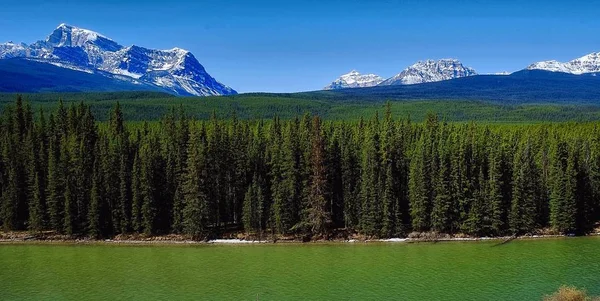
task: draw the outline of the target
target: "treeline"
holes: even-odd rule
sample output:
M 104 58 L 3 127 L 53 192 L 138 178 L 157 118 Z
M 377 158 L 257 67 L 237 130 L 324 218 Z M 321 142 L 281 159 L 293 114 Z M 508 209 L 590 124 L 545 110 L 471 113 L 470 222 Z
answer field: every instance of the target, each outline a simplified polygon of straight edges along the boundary
M 59 106 L 53 113 L 35 112 L 19 98 L 14 105 L 5 109 L 0 117 L 0 222 L 5 230 L 54 231 L 97 238 L 133 233 L 152 235 L 180 233 L 199 239 L 218 236 L 230 231 L 271 234 L 325 237 L 340 229 L 372 237 L 392 237 L 406 235 L 412 231 L 431 231 L 483 236 L 532 233 L 543 228 L 552 228 L 555 232 L 585 234 L 594 228 L 600 213 L 600 133 L 596 124 L 554 124 L 522 126 L 462 124 L 447 124 L 431 114 L 423 124 L 394 119 L 388 108 L 385 114 L 356 122 L 324 122 L 317 116 L 306 116 L 284 121 L 277 118 L 270 121 L 228 119 L 190 120 L 182 110 L 173 109 L 158 122 L 126 125 L 119 104 L 112 109 L 108 122 L 97 123 L 87 104 Z

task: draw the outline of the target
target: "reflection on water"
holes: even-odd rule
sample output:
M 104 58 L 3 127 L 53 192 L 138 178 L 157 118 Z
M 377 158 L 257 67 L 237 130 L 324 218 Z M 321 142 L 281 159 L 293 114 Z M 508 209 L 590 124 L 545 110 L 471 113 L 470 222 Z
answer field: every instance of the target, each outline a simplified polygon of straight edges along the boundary
M 257 300 L 284 300 L 288 299 L 307 300 L 323 299 L 332 300 L 371 300 L 392 299 L 415 300 L 537 300 L 564 284 L 586 288 L 591 293 L 600 295 L 600 237 L 515 241 L 500 246 L 495 242 L 467 242 L 406 244 L 408 243 L 352 244 L 166 246 L 58 245 L 0 245 L 0 288 L 2 300 L 37 300 L 41 299 L 96 300 Z

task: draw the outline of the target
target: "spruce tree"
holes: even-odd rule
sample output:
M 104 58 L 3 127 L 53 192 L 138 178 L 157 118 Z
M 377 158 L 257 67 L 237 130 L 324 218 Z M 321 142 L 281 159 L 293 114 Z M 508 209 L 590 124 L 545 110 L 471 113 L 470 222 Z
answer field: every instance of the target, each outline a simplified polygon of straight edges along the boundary
M 138 233 L 142 232 L 142 212 L 143 196 L 141 188 L 141 184 L 140 180 L 142 171 L 140 166 L 140 162 L 139 153 L 135 152 L 134 161 L 132 171 L 132 182 L 131 186 L 132 194 L 131 222 L 132 230 Z
M 575 161 L 573 151 L 569 152 L 567 143 L 561 141 L 554 146 L 553 153 L 552 179 L 550 203 L 550 222 L 552 227 L 557 231 L 561 233 L 567 233 L 575 230 L 576 224 L 576 211 L 577 207 L 576 198 L 576 180 Z
M 538 182 L 537 177 L 537 173 L 531 141 L 527 140 L 521 144 L 516 154 L 514 162 L 514 168 L 512 200 L 509 220 L 511 231 L 515 234 L 523 234 L 530 233 L 536 229 L 539 225 L 537 219 Z
M 504 179 L 503 172 L 503 159 L 501 147 L 497 141 L 497 137 L 493 138 L 492 145 L 489 150 L 489 163 L 486 200 L 489 204 L 490 216 L 490 224 L 491 230 L 494 235 L 500 235 L 505 229 L 506 223 L 505 219 L 507 210 L 503 194 Z
M 209 233 L 208 225 L 209 221 L 209 205 L 206 193 L 206 178 L 207 172 L 206 167 L 204 145 L 202 144 L 200 135 L 193 128 L 190 134 L 190 140 L 188 148 L 187 168 L 184 175 L 184 185 L 183 190 L 184 198 L 183 221 L 183 228 L 185 233 L 191 236 L 195 239 L 205 238 Z
M 380 148 L 379 125 L 377 114 L 369 126 L 369 131 L 366 135 L 362 153 L 361 178 L 361 189 L 360 193 L 361 203 L 360 228 L 362 233 L 370 236 L 374 236 L 379 234 L 381 230 L 382 217 L 381 192 L 381 163 Z
M 263 192 L 261 186 L 261 179 L 256 175 L 255 175 L 245 195 L 243 207 L 243 222 L 245 231 L 249 233 L 253 232 L 261 235 L 263 228 L 263 207 L 264 197 Z
M 312 123 L 311 156 L 311 172 L 309 193 L 308 198 L 307 217 L 306 223 L 311 234 L 319 236 L 327 236 L 331 221 L 331 217 L 327 209 L 328 202 L 326 193 L 327 189 L 326 184 L 326 172 L 324 158 L 325 160 L 325 148 L 323 138 L 321 131 L 321 121 L 319 117 L 315 116 Z
M 431 224 L 432 230 L 439 232 L 446 233 L 452 232 L 452 224 L 454 217 L 452 214 L 453 206 L 451 184 L 451 155 L 447 145 L 443 143 L 440 143 L 439 157 L 439 165 L 435 189 L 435 196 L 432 207 L 431 218 Z
M 65 171 L 60 156 L 60 143 L 54 139 L 50 141 L 49 146 L 48 177 L 47 190 L 46 194 L 48 198 L 48 212 L 51 228 L 56 231 L 62 231 L 63 227 L 64 202 L 65 184 Z
M 381 179 L 382 191 L 381 198 L 383 218 L 381 232 L 381 236 L 386 237 L 397 236 L 401 227 L 397 224 L 401 224 L 401 218 L 399 208 L 399 201 L 398 188 L 399 184 L 398 167 L 398 155 L 395 126 L 391 114 L 391 105 L 388 101 L 386 105 L 386 110 L 383 128 L 381 152 L 382 152 L 381 159 Z
M 415 149 L 411 161 L 409 179 L 410 212 L 412 223 L 412 227 L 414 231 L 428 231 L 430 227 L 430 202 L 427 184 L 425 162 L 426 152 L 424 138 L 422 135 Z

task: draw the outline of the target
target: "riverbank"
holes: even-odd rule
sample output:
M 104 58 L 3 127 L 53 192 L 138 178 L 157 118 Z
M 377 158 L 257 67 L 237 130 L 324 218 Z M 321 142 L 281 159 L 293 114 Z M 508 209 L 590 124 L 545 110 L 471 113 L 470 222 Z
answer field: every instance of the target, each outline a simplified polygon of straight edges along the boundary
M 599 237 L 517 240 L 498 246 L 499 241 L 431 243 L 336 243 L 219 245 L 178 245 L 172 244 L 140 245 L 44 243 L 16 243 L 0 244 L 0 288 L 3 300 L 116 300 L 185 300 L 194 299 L 235 300 L 487 300 L 542 300 L 541 296 L 550 295 L 564 283 L 587 289 L 591 295 L 600 295 L 597 278 L 589 275 L 600 275 Z
M 247 244 L 295 244 L 318 243 L 409 243 L 436 242 L 497 241 L 502 244 L 515 240 L 540 239 L 565 238 L 571 236 L 565 235 L 547 234 L 515 236 L 487 237 L 472 237 L 464 235 L 452 235 L 429 232 L 425 233 L 411 233 L 408 237 L 404 238 L 371 239 L 364 237 L 358 236 L 346 239 L 323 239 L 305 240 L 295 237 L 281 237 L 262 239 L 253 239 L 249 237 L 231 238 L 223 238 L 201 241 L 193 240 L 189 237 L 174 234 L 158 236 L 128 235 L 120 235 L 110 239 L 93 239 L 86 237 L 77 237 L 59 234 L 50 231 L 34 234 L 27 232 L 0 232 L 0 244 L 20 243 L 77 244 L 121 244 L 125 245 L 162 244 L 197 245 L 218 244 L 232 245 Z M 586 236 L 600 236 L 600 231 L 593 231 L 595 232 Z

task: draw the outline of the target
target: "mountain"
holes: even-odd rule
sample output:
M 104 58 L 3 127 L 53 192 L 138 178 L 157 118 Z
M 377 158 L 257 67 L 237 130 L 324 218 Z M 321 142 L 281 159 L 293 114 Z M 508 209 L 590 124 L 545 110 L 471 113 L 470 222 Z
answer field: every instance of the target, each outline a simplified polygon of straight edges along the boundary
M 459 61 L 455 59 L 442 59 L 440 60 L 432 60 L 420 61 L 402 71 L 402 72 L 380 83 L 379 86 L 398 85 L 408 85 L 435 82 L 470 76 L 476 75 L 477 74 L 474 69 L 465 66 Z
M 140 87 L 156 87 L 176 95 L 195 95 L 200 96 L 237 94 L 236 91 L 220 83 L 207 73 L 205 69 L 189 51 L 177 48 L 166 50 L 154 50 L 133 45 L 128 47 L 124 47 L 111 39 L 93 31 L 64 24 L 60 24 L 45 40 L 36 42 L 30 45 L 24 44 L 16 44 L 11 42 L 0 44 L 0 59 L 21 58 L 50 64 L 63 68 L 108 76 L 114 79 L 136 84 Z
M 371 87 L 379 84 L 385 79 L 375 74 L 369 74 L 361 75 L 357 70 L 353 70 L 348 73 L 343 75 L 324 88 L 324 90 L 328 90 L 348 88 Z
M 463 77 L 450 80 L 418 84 L 379 86 L 366 88 L 344 89 L 329 91 L 317 91 L 294 94 L 311 99 L 325 99 L 340 102 L 348 102 L 365 101 L 372 102 L 381 101 L 446 100 L 469 101 L 489 101 L 504 104 L 549 103 L 587 104 L 600 105 L 600 77 L 593 74 L 578 75 L 540 70 L 523 70 L 507 75 L 479 75 Z
M 0 59 L 0 92 L 16 92 L 25 93 L 54 92 L 87 92 L 154 91 L 159 92 L 164 91 L 162 88 L 137 81 L 131 81 L 121 78 L 116 78 L 111 75 L 101 71 L 93 71 L 85 72 L 57 66 L 43 62 L 22 58 Z
M 545 61 L 539 62 L 532 64 L 525 69 L 529 70 L 544 70 L 554 72 L 560 72 L 574 74 L 582 74 L 589 73 L 600 72 L 600 52 L 595 52 L 597 53 L 592 53 L 565 63 L 560 62 L 555 60 Z

